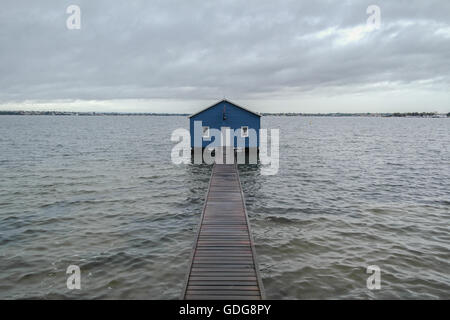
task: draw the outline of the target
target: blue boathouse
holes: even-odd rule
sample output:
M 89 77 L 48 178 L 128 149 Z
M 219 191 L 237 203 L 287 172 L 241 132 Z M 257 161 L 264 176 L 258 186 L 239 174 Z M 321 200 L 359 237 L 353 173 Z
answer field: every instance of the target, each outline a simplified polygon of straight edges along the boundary
M 215 147 L 220 146 L 229 146 L 231 145 L 235 148 L 259 148 L 259 139 L 260 121 L 261 115 L 255 112 L 251 111 L 228 100 L 224 99 L 200 111 L 189 116 L 190 124 L 191 148 L 205 148 L 214 144 Z M 228 139 L 224 136 L 227 128 L 231 134 Z M 218 132 L 223 134 L 218 136 Z

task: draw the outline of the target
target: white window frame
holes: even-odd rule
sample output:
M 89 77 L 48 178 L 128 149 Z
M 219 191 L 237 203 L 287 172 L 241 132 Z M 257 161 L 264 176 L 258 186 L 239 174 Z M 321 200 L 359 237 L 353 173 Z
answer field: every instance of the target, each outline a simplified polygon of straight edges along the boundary
M 210 130 L 209 126 L 203 126 L 202 129 L 202 138 L 209 139 L 210 137 Z M 207 133 L 205 136 L 205 128 L 207 128 Z
M 243 138 L 247 138 L 249 135 L 248 126 L 242 126 L 241 129 L 241 137 Z M 246 134 L 244 134 L 244 132 L 243 128 L 246 128 Z

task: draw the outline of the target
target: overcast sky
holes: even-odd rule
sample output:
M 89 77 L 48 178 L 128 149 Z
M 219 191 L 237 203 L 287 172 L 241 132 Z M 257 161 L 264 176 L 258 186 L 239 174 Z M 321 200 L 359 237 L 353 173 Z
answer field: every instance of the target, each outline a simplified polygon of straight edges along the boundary
M 366 112 L 429 111 L 450 112 L 450 0 L 443 0 L 299 1 L 250 0 L 232 1 L 205 0 L 117 1 L 43 1 L 2 0 L 0 4 L 0 110 L 34 109 L 49 110 L 149 112 L 190 112 L 200 109 L 224 97 L 260 112 Z M 67 7 L 73 3 L 81 8 L 81 30 L 70 30 L 66 27 Z M 381 22 L 379 30 L 367 26 L 367 7 L 373 4 L 381 8 Z

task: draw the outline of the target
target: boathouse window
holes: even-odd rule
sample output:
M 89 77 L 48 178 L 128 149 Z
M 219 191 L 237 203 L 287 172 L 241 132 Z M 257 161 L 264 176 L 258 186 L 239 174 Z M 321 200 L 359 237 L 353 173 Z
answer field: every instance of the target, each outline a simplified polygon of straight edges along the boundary
M 248 137 L 248 128 L 247 126 L 243 126 L 242 128 L 241 126 L 241 137 Z
M 202 132 L 202 137 L 205 138 L 210 138 L 210 132 L 209 127 L 205 126 L 201 129 L 203 129 Z

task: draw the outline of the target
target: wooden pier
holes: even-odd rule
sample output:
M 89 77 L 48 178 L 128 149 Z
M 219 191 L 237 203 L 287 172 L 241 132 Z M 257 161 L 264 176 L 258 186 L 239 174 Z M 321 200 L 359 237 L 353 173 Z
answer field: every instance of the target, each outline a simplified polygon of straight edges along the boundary
M 265 298 L 263 286 L 259 272 L 242 189 L 236 164 L 231 165 L 225 164 L 214 164 L 199 227 L 195 239 L 183 292 L 182 299 L 197 300 L 211 299 L 216 300 L 259 300 Z

